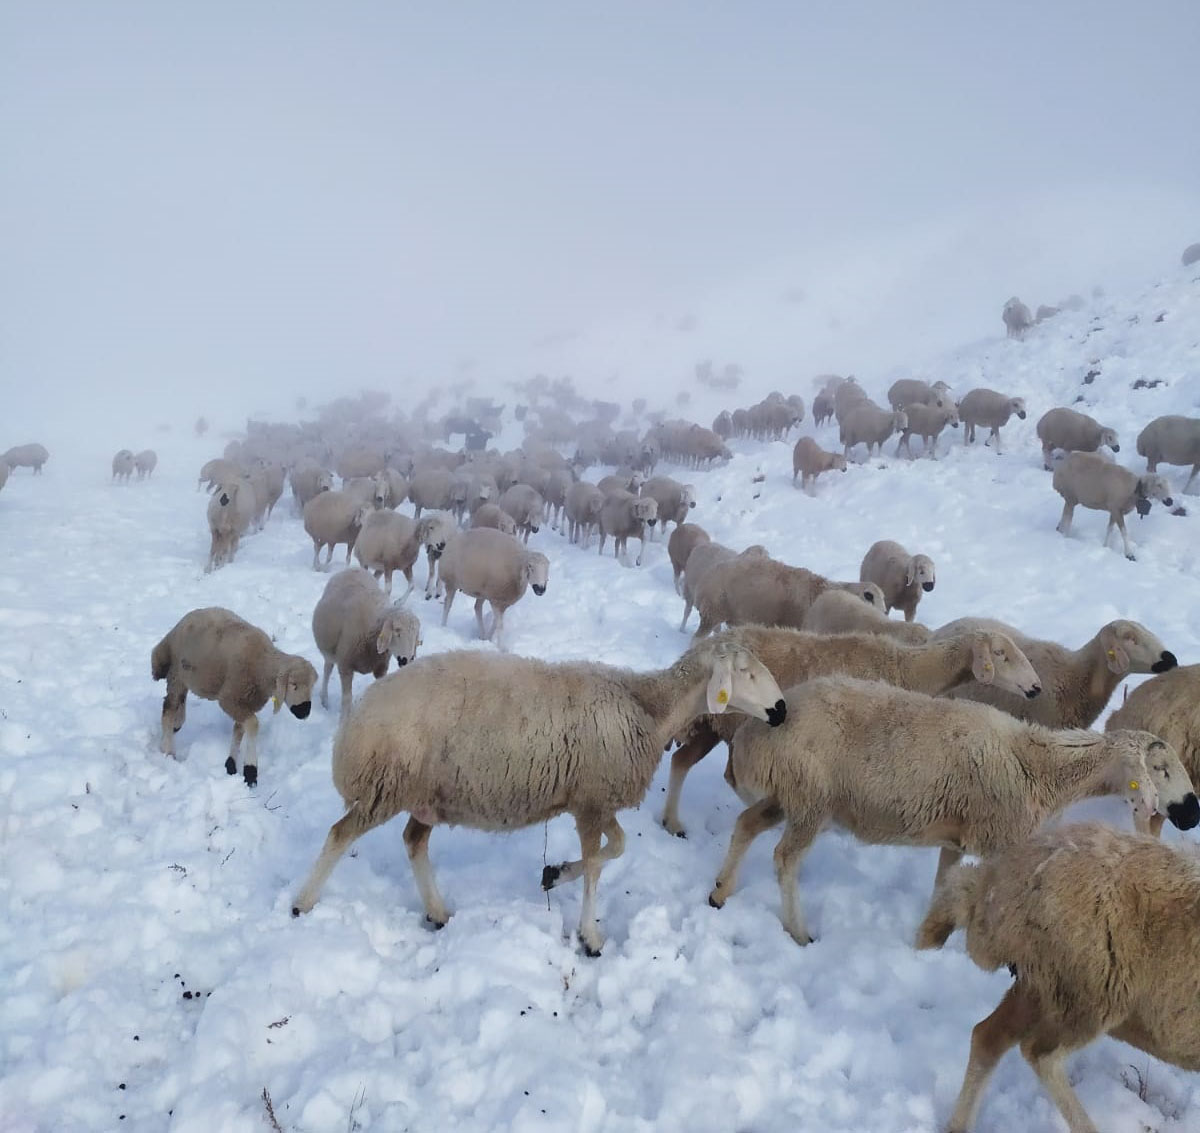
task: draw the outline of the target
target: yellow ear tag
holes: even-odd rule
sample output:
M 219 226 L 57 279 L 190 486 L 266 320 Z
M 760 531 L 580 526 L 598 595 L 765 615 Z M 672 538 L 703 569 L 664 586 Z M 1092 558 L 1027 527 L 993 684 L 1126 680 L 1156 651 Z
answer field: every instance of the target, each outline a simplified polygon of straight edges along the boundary
M 718 693 L 716 699 L 719 704 L 726 705 L 729 700 L 729 694 L 725 689 L 721 689 Z
M 1139 782 L 1135 780 L 1131 780 L 1129 784 L 1131 790 L 1138 790 L 1140 786 Z
M 276 713 L 281 709 L 283 701 L 279 696 L 273 696 L 273 706 Z
M 984 670 L 989 673 L 993 671 L 993 664 L 990 662 L 985 662 Z

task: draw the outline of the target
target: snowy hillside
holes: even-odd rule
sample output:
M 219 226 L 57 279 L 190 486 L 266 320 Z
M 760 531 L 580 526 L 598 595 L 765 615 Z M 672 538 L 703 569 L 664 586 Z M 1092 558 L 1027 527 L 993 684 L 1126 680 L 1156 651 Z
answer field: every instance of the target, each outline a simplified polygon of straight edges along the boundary
M 862 846 L 837 831 L 822 833 L 800 871 L 800 891 L 816 941 L 802 950 L 781 929 L 770 834 L 750 850 L 737 894 L 718 912 L 705 902 L 740 806 L 722 779 L 723 747 L 689 776 L 681 808 L 689 839 L 672 838 L 660 827 L 666 760 L 640 810 L 622 813 L 628 850 L 604 869 L 598 895 L 607 944 L 599 960 L 583 956 L 571 934 L 579 918 L 579 886 L 540 891 L 542 864 L 576 856 L 578 842 L 569 818 L 504 836 L 438 827 L 430 854 L 454 918 L 436 935 L 425 927 L 397 822 L 370 833 L 337 868 L 312 914 L 293 921 L 290 904 L 341 807 L 328 772 L 338 695 L 304 721 L 264 712 L 258 788 L 223 772 L 231 724 L 214 703 L 191 699 L 176 763 L 157 753 L 162 687 L 150 680 L 150 648 L 189 608 L 224 604 L 316 662 L 309 619 L 328 576 L 311 571 L 311 545 L 285 499 L 264 532 L 246 539 L 235 564 L 206 577 L 207 531 L 194 473 L 224 440 L 197 441 L 179 425 L 166 436 L 99 435 L 84 424 L 0 439 L 0 447 L 41 438 L 53 453 L 42 477 L 16 470 L 0 498 L 0 976 L 0 1131 L 115 1130 L 258 1133 L 273 1126 L 293 1132 L 484 1130 L 677 1133 L 925 1133 L 943 1125 L 960 1082 L 972 1026 L 995 1007 L 1010 977 L 977 970 L 955 937 L 943 952 L 915 953 L 910 943 L 932 888 L 935 852 Z M 1141 470 L 1133 439 L 1159 413 L 1200 414 L 1200 281 L 1184 270 L 1160 285 L 1061 314 L 1019 342 L 993 338 L 930 360 L 918 373 L 964 391 L 981 384 L 1027 398 L 1030 418 L 1004 429 L 1004 456 L 946 430 L 939 461 L 877 458 L 822 477 L 814 499 L 791 487 L 791 444 L 739 442 L 728 466 L 703 474 L 662 466 L 699 489 L 694 521 L 732 547 L 763 542 L 777 558 L 852 579 L 870 542 L 889 537 L 934 557 L 939 580 L 917 615 L 932 626 L 969 614 L 994 616 L 1076 647 L 1117 616 L 1144 622 L 1185 663 L 1200 662 L 1200 499 L 1129 521 L 1138 561 L 1100 544 L 1106 517 L 1080 509 L 1070 539 L 1054 531 L 1062 505 L 1042 467 L 1034 423 L 1048 407 L 1075 404 L 1121 433 L 1120 463 Z M 552 560 L 546 596 L 526 595 L 505 621 L 512 650 L 549 659 L 588 658 L 645 669 L 669 665 L 687 646 L 664 543 L 650 543 L 640 570 L 580 550 L 546 528 L 531 541 Z M 1111 1133 L 1200 1129 L 1200 1080 L 1106 1039 L 1071 1060 L 1071 1077 L 1090 1112 Z M 1005 1059 L 982 1103 L 980 1133 L 1048 1133 L 1065 1127 L 1027 1065 L 1014 1054 Z M 439 608 L 416 597 L 427 652 L 476 646 L 471 603 L 459 599 L 444 630 Z M 111 485 L 107 461 L 119 446 L 160 451 L 152 481 Z M 705 392 L 685 412 L 704 422 L 740 401 Z M 1082 810 L 1129 826 L 1116 803 Z M 880 397 L 894 374 L 858 375 Z M 800 429 L 836 448 L 836 429 Z M 1163 468 L 1179 490 L 1187 471 Z

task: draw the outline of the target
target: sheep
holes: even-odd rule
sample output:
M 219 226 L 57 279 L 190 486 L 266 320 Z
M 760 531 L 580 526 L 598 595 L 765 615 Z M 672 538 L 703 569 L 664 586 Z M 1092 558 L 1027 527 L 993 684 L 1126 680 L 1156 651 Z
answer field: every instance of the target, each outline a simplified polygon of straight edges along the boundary
M 360 445 L 343 451 L 336 462 L 335 471 L 343 481 L 359 477 L 372 477 L 387 465 L 387 453 L 380 448 L 364 445 Z
M 383 577 L 385 593 L 391 594 L 393 573 L 399 569 L 409 583 L 402 600 L 413 590 L 413 565 L 424 545 L 430 572 L 426 584 L 426 597 L 432 596 L 435 565 L 457 527 L 456 522 L 446 513 L 436 512 L 416 520 L 404 515 L 384 509 L 365 511 L 353 548 L 355 556 L 363 567 L 374 572 L 376 578 Z
M 218 487 L 210 498 L 207 507 L 207 520 L 211 536 L 209 557 L 205 569 L 205 574 L 234 560 L 242 536 L 250 527 L 257 504 L 253 486 L 245 477 L 237 477 Z
M 180 619 L 152 651 L 151 670 L 154 681 L 167 680 L 162 710 L 161 752 L 174 758 L 174 736 L 185 723 L 187 693 L 216 702 L 233 721 L 232 744 L 224 767 L 229 775 L 236 774 L 243 735 L 248 737 L 248 751 L 242 767 L 245 784 L 255 786 L 258 773 L 258 711 L 272 698 L 276 714 L 285 703 L 296 718 L 303 720 L 310 714 L 312 691 L 318 676 L 313 665 L 302 657 L 282 652 L 274 646 L 267 634 L 231 611 L 217 606 L 193 610 Z
M 423 509 L 438 510 L 448 510 L 452 505 L 452 494 L 454 474 L 447 469 L 439 466 L 427 466 L 416 470 L 409 483 L 409 497 L 415 507 L 415 517 L 419 519 Z
M 151 476 L 156 467 L 158 458 L 156 452 L 150 448 L 135 454 L 134 461 L 139 480 Z
M 579 935 L 587 955 L 598 956 L 604 941 L 596 918 L 596 889 L 601 865 L 623 853 L 624 837 L 616 812 L 642 802 L 668 739 L 701 712 L 741 711 L 779 725 L 788 709 L 766 668 L 744 649 L 703 642 L 666 669 L 645 674 L 589 662 L 557 663 L 466 649 L 426 657 L 370 686 L 334 740 L 332 779 L 348 810 L 331 828 L 316 863 L 293 903 L 293 916 L 311 910 L 334 865 L 360 835 L 406 810 L 410 817 L 403 836 L 427 919 L 440 928 L 450 917 L 437 888 L 427 854 L 430 828 L 442 822 L 493 831 L 525 827 L 566 812 L 574 816 L 581 843 L 581 860 L 544 867 L 541 884 L 545 890 L 583 876 L 584 888 Z
M 873 544 L 865 555 L 860 568 L 860 581 L 875 582 L 884 594 L 884 613 L 889 614 L 893 608 L 903 610 L 905 622 L 914 622 L 915 612 L 923 593 L 931 592 L 935 585 L 935 571 L 933 561 L 925 554 L 910 555 L 903 546 L 893 541 L 881 540 Z
M 1019 397 L 1008 397 L 996 391 L 981 387 L 969 391 L 958 404 L 959 417 L 964 427 L 964 445 L 974 443 L 976 436 L 976 426 L 981 425 L 990 428 L 991 432 L 985 444 L 990 446 L 992 439 L 996 441 L 996 455 L 1001 453 L 1001 441 L 999 431 L 1014 414 L 1021 420 L 1026 419 L 1027 413 L 1024 399 Z
M 373 509 L 342 490 L 329 490 L 318 494 L 305 505 L 303 511 L 303 524 L 314 545 L 313 570 L 321 570 L 319 559 L 321 548 L 326 545 L 328 549 L 324 568 L 329 569 L 335 547 L 341 543 L 346 543 L 346 563 L 350 562 L 351 552 L 365 518 Z
M 565 498 L 565 510 L 570 542 L 579 544 L 582 536 L 582 545 L 586 550 L 592 531 L 598 528 L 600 513 L 606 496 L 598 486 L 579 480 L 568 489 Z
M 32 467 L 34 475 L 41 474 L 43 466 L 48 460 L 50 455 L 47 449 L 39 443 L 30 443 L 12 447 L 0 456 L 0 461 L 7 465 L 11 471 L 19 467 Z
M 859 596 L 844 591 L 827 590 L 813 602 L 804 618 L 801 628 L 806 631 L 824 634 L 873 633 L 885 635 L 907 644 L 922 644 L 930 639 L 931 630 L 920 623 L 899 621 L 888 618 L 880 608 L 862 601 Z
M 821 473 L 831 470 L 847 471 L 847 462 L 845 456 L 824 450 L 811 438 L 805 436 L 798 439 L 793 450 L 793 487 L 797 486 L 797 477 L 800 477 L 800 487 L 811 494 L 815 491 L 815 481 Z
M 920 436 L 926 453 L 932 459 L 937 459 L 937 440 L 947 424 L 957 429 L 960 423 L 959 407 L 945 395 L 935 397 L 931 403 L 925 404 L 918 403 L 908 406 L 905 412 L 907 420 L 896 449 L 897 457 L 902 447 L 912 457 L 910 442 L 912 435 Z
M 120 449 L 113 457 L 111 463 L 112 479 L 119 479 L 125 482 L 129 481 L 135 469 L 134 454 L 130 449 Z
M 1017 1044 L 1073 1133 L 1097 1133 L 1066 1076 L 1065 1057 L 1105 1034 L 1158 1058 L 1189 1070 L 1200 1069 L 1200 1034 L 1193 1006 L 1198 992 L 1194 959 L 1200 942 L 1195 913 L 1200 904 L 1200 864 L 1193 853 L 1170 847 L 1138 833 L 1125 833 L 1096 822 L 1050 829 L 992 855 L 977 865 L 960 865 L 947 874 L 917 935 L 917 948 L 940 948 L 956 928 L 965 929 L 967 954 L 985 972 L 1006 966 L 1016 979 L 993 1012 L 973 1028 L 967 1067 L 948 1127 L 951 1133 L 966 1133 L 972 1127 L 987 1081 L 1004 1052 Z
M 371 574 L 360 568 L 349 568 L 331 577 L 314 609 L 312 627 L 315 642 L 325 661 L 319 701 L 328 710 L 328 686 L 333 667 L 337 665 L 341 686 L 340 719 L 343 723 L 351 708 L 354 673 L 371 674 L 377 678 L 384 676 L 393 657 L 400 668 L 415 658 L 420 639 L 420 622 L 416 615 L 399 604 L 391 604 Z
M 366 506 L 376 509 L 383 508 L 389 492 L 388 482 L 380 474 L 369 477 L 357 477 L 343 480 L 340 491 L 353 499 L 360 506 Z
M 215 490 L 217 486 L 241 475 L 242 471 L 241 467 L 233 461 L 223 458 L 214 458 L 203 465 L 199 473 L 197 490 L 207 484 L 210 491 Z
M 1082 730 L 1053 730 L 1020 721 L 986 705 L 946 700 L 876 682 L 837 676 L 814 679 L 784 692 L 792 725 L 768 736 L 750 720 L 734 734 L 727 777 L 747 806 L 736 820 L 730 846 L 709 899 L 720 909 L 735 889 L 738 867 L 754 837 L 780 822 L 787 821 L 775 853 L 784 927 L 799 945 L 811 942 L 797 899 L 795 870 L 822 827 L 833 822 L 866 843 L 940 847 L 937 881 L 965 854 L 990 854 L 1030 837 L 1049 817 L 1085 798 L 1115 795 L 1129 801 L 1140 830 L 1160 806 L 1183 829 L 1200 821 L 1200 803 L 1177 755 L 1158 738 L 1143 732 L 1094 733 Z
M 857 405 L 865 402 L 870 404 L 870 399 L 854 377 L 848 377 L 833 390 L 834 412 L 834 417 L 840 426 L 850 409 Z
M 696 595 L 701 579 L 716 565 L 742 556 L 751 557 L 766 557 L 768 552 L 763 545 L 752 545 L 739 553 L 723 545 L 711 541 L 699 545 L 692 550 L 685 563 L 680 593 L 685 602 L 685 608 L 679 629 L 681 633 L 686 631 L 687 622 L 696 603 Z
M 552 529 L 565 532 L 562 526 L 563 511 L 565 507 L 566 494 L 577 478 L 573 470 L 569 468 L 552 469 L 546 478 L 543 489 L 546 511 L 546 518 L 550 520 Z
M 1152 732 L 1174 748 L 1194 782 L 1200 781 L 1200 664 L 1170 669 L 1139 685 L 1107 719 L 1106 730 L 1133 729 Z M 1162 819 L 1157 819 L 1151 825 L 1151 832 L 1157 836 Z
M 637 536 L 640 544 L 635 566 L 641 566 L 646 541 L 645 524 L 653 526 L 657 519 L 657 503 L 653 498 L 636 496 L 628 492 L 617 491 L 606 496 L 600 510 L 599 519 L 600 538 L 598 553 L 603 554 L 606 539 L 611 535 L 614 542 L 614 557 L 620 559 L 625 552 L 628 538 Z
M 1200 262 L 1200 243 L 1195 243 L 1186 247 L 1181 255 L 1181 262 L 1184 267 L 1189 266 L 1196 262 Z
M 471 518 L 470 527 L 475 528 L 494 528 L 512 536 L 516 535 L 517 529 L 514 520 L 496 504 L 488 502 L 477 508 Z
M 835 409 L 834 390 L 822 390 L 814 398 L 812 404 L 813 421 L 815 426 L 820 427 L 834 417 Z
M 750 625 L 727 632 L 719 638 L 736 641 L 755 654 L 783 687 L 822 676 L 836 674 L 881 680 L 901 688 L 934 696 L 976 678 L 1026 697 L 1037 697 L 1041 691 L 1038 674 L 1018 647 L 1003 633 L 985 630 L 951 641 L 911 647 L 881 635 L 855 634 L 831 638 L 797 630 Z M 688 771 L 720 742 L 730 744 L 739 723 L 705 716 L 693 722 L 672 756 L 663 824 L 672 835 L 686 836 L 677 811 Z
M 841 420 L 839 438 L 844 447 L 844 457 L 848 460 L 851 449 L 860 443 L 866 444 L 868 457 L 877 446 L 882 456 L 882 444 L 895 432 L 902 432 L 908 426 L 908 417 L 904 410 L 883 409 L 872 402 L 864 400 L 850 407 Z
M 377 475 L 377 482 L 383 492 L 376 497 L 377 506 L 394 509 L 408 498 L 409 484 L 407 477 L 396 469 L 388 467 L 381 470 Z
M 445 595 L 441 625 L 446 625 L 455 594 L 460 591 L 475 599 L 475 614 L 479 637 L 484 640 L 494 640 L 501 650 L 505 611 L 523 597 L 529 586 L 538 597 L 544 594 L 548 583 L 549 561 L 544 554 L 530 550 L 513 536 L 488 528 L 474 528 L 453 537 L 440 561 L 439 576 Z M 486 600 L 492 605 L 492 624 L 485 630 L 482 606 Z
M 888 390 L 888 401 L 893 409 L 906 409 L 911 406 L 920 404 L 931 405 L 951 389 L 946 382 L 940 380 L 932 384 L 920 379 L 898 379 Z
M 1069 536 L 1075 507 L 1081 505 L 1087 508 L 1109 512 L 1109 519 L 1103 541 L 1106 546 L 1114 526 L 1120 531 L 1126 558 L 1135 561 L 1123 516 L 1136 509 L 1142 517 L 1149 512 L 1151 499 L 1160 499 L 1167 508 L 1173 503 L 1168 482 L 1161 475 L 1146 473 L 1140 476 L 1092 452 L 1072 452 L 1053 472 L 1052 487 L 1064 500 L 1062 515 L 1056 529 L 1065 536 Z
M 1155 473 L 1159 462 L 1174 465 L 1192 466 L 1190 475 L 1183 489 L 1183 494 L 1193 494 L 1192 486 L 1200 472 L 1200 418 L 1171 415 L 1156 417 L 1142 431 L 1137 438 L 1136 452 L 1147 459 L 1147 471 Z
M 711 538 L 707 531 L 697 524 L 684 523 L 676 525 L 668 540 L 668 556 L 672 565 L 674 587 L 677 594 L 682 594 L 682 578 L 691 553 L 698 546 L 711 543 Z
M 494 477 L 487 473 L 482 473 L 468 465 L 464 465 L 454 472 L 450 496 L 450 510 L 455 516 L 460 526 L 466 526 L 468 518 L 479 507 L 496 498 L 499 493 Z
M 983 628 L 992 629 L 1008 634 L 1027 655 L 1043 679 L 1044 693 L 1036 702 L 1026 702 L 998 691 L 970 684 L 955 691 L 953 697 L 978 700 L 1001 709 L 1021 719 L 1054 728 L 1089 728 L 1104 710 L 1121 679 L 1132 673 L 1163 673 L 1177 666 L 1177 659 L 1156 636 L 1137 622 L 1119 619 L 1109 622 L 1076 651 L 1055 642 L 1032 638 L 997 620 L 978 618 L 962 618 L 938 628 L 933 635 L 938 640 Z
M 502 494 L 497 502 L 499 507 L 512 518 L 523 541 L 527 544 L 531 533 L 537 533 L 543 520 L 545 509 L 545 500 L 536 489 L 525 483 L 519 483 L 510 487 Z
M 308 462 L 294 467 L 288 476 L 296 506 L 302 511 L 307 502 L 319 494 L 333 489 L 333 474 L 316 463 Z
M 1007 337 L 1021 339 L 1034 324 L 1034 320 L 1027 306 L 1014 295 L 1004 305 L 1002 312 L 1002 320 L 1006 328 Z
M 628 469 L 602 478 L 597 482 L 596 486 L 603 495 L 607 496 L 615 492 L 628 492 L 632 494 L 638 494 L 646 477 L 639 471 Z
M 677 527 L 686 520 L 690 510 L 696 508 L 696 490 L 692 484 L 683 484 L 669 477 L 660 476 L 651 478 L 642 483 L 640 495 L 644 498 L 653 498 L 657 506 L 657 519 L 664 534 L 667 522 L 674 522 Z
M 1052 470 L 1052 455 L 1054 450 L 1058 449 L 1068 453 L 1077 451 L 1094 452 L 1103 446 L 1108 446 L 1114 454 L 1120 451 L 1117 430 L 1102 426 L 1091 416 L 1068 408 L 1060 407 L 1049 410 L 1037 421 L 1036 432 L 1042 443 L 1044 466 L 1046 470 Z
M 819 594 L 830 588 L 849 590 L 882 607 L 884 595 L 873 582 L 833 582 L 805 568 L 791 566 L 765 556 L 743 556 L 713 565 L 694 588 L 695 604 L 700 613 L 700 624 L 694 636 L 703 637 L 723 622 L 730 626 L 749 623 L 799 628 L 808 609 Z
M 274 507 L 282 495 L 285 481 L 285 470 L 280 464 L 260 459 L 247 475 L 254 486 L 256 499 L 255 522 L 258 529 L 262 530 Z
M 734 434 L 734 427 L 731 414 L 727 410 L 723 410 L 715 417 L 711 427 L 713 432 L 725 442 Z

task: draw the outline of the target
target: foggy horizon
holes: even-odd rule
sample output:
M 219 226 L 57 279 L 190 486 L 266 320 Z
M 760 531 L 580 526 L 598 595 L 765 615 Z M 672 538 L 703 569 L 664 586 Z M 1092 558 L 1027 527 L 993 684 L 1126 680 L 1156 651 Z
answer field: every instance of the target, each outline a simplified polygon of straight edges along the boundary
M 652 365 L 676 381 L 704 356 L 746 364 L 748 389 L 807 378 L 817 370 L 910 364 L 919 352 L 1001 332 L 1000 305 L 1015 292 L 1033 307 L 1135 274 L 1167 274 L 1200 231 L 1200 149 L 1193 143 L 1200 91 L 1193 60 L 1200 13 L 1189 3 L 1153 4 L 1136 17 L 1086 6 L 1007 5 L 979 12 L 944 3 L 914 11 L 878 4 L 803 10 L 765 3 L 725 10 L 678 4 L 584 12 L 538 5 L 429 11 L 376 4 L 335 11 L 308 4 L 251 10 L 225 3 L 188 11 L 138 2 L 109 8 L 15 3 L 0 11 L 0 209 L 7 235 L 0 289 L 0 383 L 17 393 L 14 419 L 24 425 L 80 393 L 118 400 L 144 391 L 189 415 L 219 397 L 291 413 L 295 393 L 317 401 L 365 387 L 424 389 L 467 372 L 483 383 L 527 377 L 540 366 L 571 373 L 580 385 L 645 379 Z M 638 345 L 657 326 L 668 341 Z

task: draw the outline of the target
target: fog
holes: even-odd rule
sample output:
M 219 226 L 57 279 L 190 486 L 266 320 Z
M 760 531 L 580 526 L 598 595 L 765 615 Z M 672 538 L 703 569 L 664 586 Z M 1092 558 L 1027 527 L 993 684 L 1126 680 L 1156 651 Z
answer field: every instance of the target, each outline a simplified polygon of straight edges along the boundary
M 484 387 L 545 368 L 607 393 L 651 380 L 681 383 L 699 357 L 740 361 L 751 389 L 804 380 L 819 369 L 858 370 L 914 363 L 922 351 L 1000 332 L 999 307 L 1015 291 L 1032 304 L 1175 270 L 1182 246 L 1200 237 L 1199 8 L 1193 0 L 1148 5 L 931 3 L 513 5 L 44 3 L 16 0 L 0 7 L 0 380 L 9 428 L 36 434 L 49 415 L 125 412 L 186 425 L 199 411 L 230 427 L 263 406 L 288 414 L 298 393 L 315 400 L 371 385 L 401 394 L 470 373 Z

